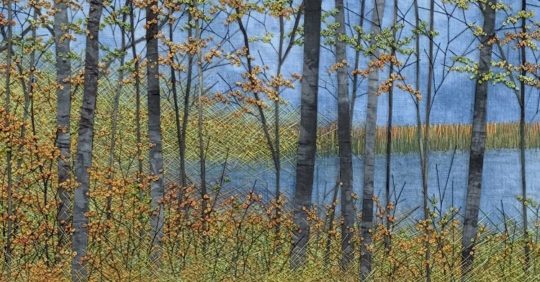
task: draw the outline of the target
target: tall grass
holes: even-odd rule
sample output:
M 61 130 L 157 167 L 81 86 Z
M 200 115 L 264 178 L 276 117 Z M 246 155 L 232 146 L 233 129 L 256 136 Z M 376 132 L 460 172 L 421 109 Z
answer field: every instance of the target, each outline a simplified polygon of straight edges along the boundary
M 471 129 L 471 125 L 465 124 L 435 124 L 430 127 L 430 149 L 433 151 L 449 151 L 455 148 L 459 150 L 466 150 L 470 147 Z M 487 126 L 487 149 L 515 149 L 519 148 L 519 123 L 489 123 Z M 417 136 L 417 128 L 414 126 L 393 127 L 393 137 L 392 152 L 397 153 L 410 153 L 418 151 Z M 336 125 L 331 125 L 320 129 L 319 144 L 319 152 L 324 155 L 337 154 L 337 148 Z M 540 123 L 527 124 L 527 129 L 526 143 L 528 149 L 536 148 L 540 148 Z M 353 151 L 356 154 L 362 154 L 364 145 L 364 129 L 361 127 L 355 127 L 352 133 Z M 379 127 L 377 130 L 377 153 L 384 153 L 386 148 L 386 127 Z M 425 130 L 424 126 L 421 130 Z

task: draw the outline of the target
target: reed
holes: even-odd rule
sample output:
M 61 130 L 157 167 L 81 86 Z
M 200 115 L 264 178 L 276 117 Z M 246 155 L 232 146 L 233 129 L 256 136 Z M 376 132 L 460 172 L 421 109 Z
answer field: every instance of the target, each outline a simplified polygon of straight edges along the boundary
M 459 150 L 468 150 L 470 145 L 471 131 L 471 125 L 465 124 L 435 124 L 430 127 L 430 151 L 448 151 L 456 148 Z M 519 149 L 519 123 L 491 123 L 487 125 L 487 150 L 506 149 Z M 392 132 L 393 136 L 392 152 L 404 154 L 409 153 L 413 153 L 418 151 L 417 137 L 417 128 L 414 126 L 403 126 L 399 127 L 394 127 Z M 319 142 L 319 153 L 323 155 L 331 155 L 337 153 L 337 147 L 336 126 L 334 124 L 320 129 Z M 527 149 L 540 148 L 540 123 L 533 123 L 527 125 L 526 143 Z M 364 142 L 364 129 L 361 127 L 355 127 L 352 132 L 353 152 L 359 155 L 363 154 Z M 377 153 L 381 154 L 385 152 L 386 146 L 386 127 L 379 127 L 377 131 Z M 424 126 L 421 130 L 425 130 Z

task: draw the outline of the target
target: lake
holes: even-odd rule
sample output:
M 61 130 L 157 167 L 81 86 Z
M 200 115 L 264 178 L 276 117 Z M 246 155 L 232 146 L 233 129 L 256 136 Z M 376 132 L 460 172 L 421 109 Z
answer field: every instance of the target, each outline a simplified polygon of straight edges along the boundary
M 507 216 L 519 216 L 521 207 L 517 197 L 521 195 L 519 156 L 519 150 L 486 151 L 481 203 L 481 216 L 500 222 L 502 202 Z M 454 206 L 463 210 L 464 201 L 466 194 L 468 166 L 468 152 L 434 152 L 430 154 L 429 181 L 429 193 L 438 206 L 442 203 L 443 208 Z M 264 161 L 260 163 L 243 163 L 239 161 L 229 160 L 226 172 L 227 180 L 221 193 L 225 195 L 246 193 L 253 188 L 267 199 L 273 198 L 275 178 L 273 168 Z M 420 162 L 417 154 L 397 154 L 392 156 L 392 174 L 395 191 L 393 199 L 398 198 L 397 212 L 403 214 L 422 205 L 421 179 L 419 166 Z M 332 193 L 337 178 L 339 165 L 337 156 L 317 158 L 314 181 L 313 202 L 318 205 L 331 203 Z M 540 150 L 528 150 L 526 154 L 527 164 L 527 179 L 528 197 L 534 200 L 540 199 Z M 282 191 L 288 198 L 292 198 L 295 181 L 294 161 L 284 162 L 282 170 Z M 384 200 L 385 172 L 385 158 L 383 154 L 376 157 L 375 194 Z M 363 161 L 360 156 L 355 156 L 353 161 L 354 179 L 354 191 L 361 197 L 363 178 Z M 219 163 L 211 163 L 208 167 L 208 180 L 215 183 L 220 177 L 223 165 Z M 198 178 L 198 162 L 190 162 L 188 173 L 193 177 Z M 420 214 L 421 208 L 415 213 Z

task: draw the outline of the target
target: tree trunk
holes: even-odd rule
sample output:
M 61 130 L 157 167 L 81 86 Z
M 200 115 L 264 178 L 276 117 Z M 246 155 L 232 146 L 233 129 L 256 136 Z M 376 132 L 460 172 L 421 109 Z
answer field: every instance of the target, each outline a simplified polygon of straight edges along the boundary
M 358 96 L 359 80 L 359 73 L 353 73 L 352 84 L 351 106 L 350 117 L 351 129 L 353 129 L 354 117 L 356 100 Z M 359 23 L 359 27 L 363 30 L 364 27 L 365 17 L 364 18 L 365 12 L 366 0 L 361 0 L 360 6 Z M 360 50 L 355 50 L 354 69 L 355 70 L 359 69 L 360 63 L 360 58 L 361 54 Z M 362 38 L 359 32 L 356 40 L 357 44 L 361 44 Z M 358 256 L 359 262 L 358 260 L 358 265 L 361 265 L 362 255 Z M 360 225 L 362 221 L 358 221 L 357 224 Z M 356 227 L 360 230 L 360 226 Z
M 137 174 L 138 182 L 141 183 L 143 170 L 141 145 L 142 141 L 141 126 L 141 119 L 140 86 L 140 77 L 139 79 L 140 70 L 139 57 L 138 59 L 136 48 L 136 43 L 131 44 L 131 49 L 132 55 L 134 62 L 134 74 L 135 72 L 134 80 L 136 100 L 136 117 L 135 115 L 136 123 L 136 131 L 137 153 Z M 130 15 L 130 33 L 132 40 L 135 38 L 135 19 L 133 1 L 129 1 Z
M 190 102 L 190 98 L 192 86 L 193 74 L 193 68 L 194 56 L 188 52 L 187 79 L 184 97 L 183 106 L 183 112 L 180 141 L 180 164 L 181 184 L 183 188 L 187 185 L 186 164 L 186 153 L 185 155 L 186 147 L 186 140 L 187 130 L 189 118 Z M 192 37 L 193 33 L 193 29 L 191 25 L 188 28 L 188 39 Z M 188 21 L 191 22 L 193 17 L 191 13 L 188 9 Z
M 280 167 L 279 159 L 277 156 L 277 152 L 273 141 L 270 133 L 270 129 L 263 106 L 258 103 L 256 105 L 260 119 L 261 123 L 261 127 L 263 131 L 270 154 L 271 155 L 275 170 L 278 171 Z M 247 65 L 248 73 L 253 74 L 253 63 L 252 65 L 253 57 L 251 51 L 249 42 L 250 42 L 247 30 L 242 21 L 240 17 L 237 20 L 238 25 L 243 37 L 243 41 L 246 52 L 246 61 Z M 253 92 L 254 99 L 258 102 L 262 101 L 260 97 L 258 92 Z M 238 8 L 236 12 L 239 12 Z M 276 120 L 273 121 L 276 122 Z
M 493 0 L 489 0 L 482 8 L 483 18 L 484 16 L 483 30 L 485 34 L 480 38 L 481 44 L 477 79 L 476 84 L 474 104 L 474 113 L 472 127 L 472 135 L 470 153 L 467 196 L 466 199 L 462 243 L 462 277 L 466 278 L 472 268 L 474 255 L 473 250 L 478 227 L 478 216 L 479 212 L 483 170 L 486 136 L 486 118 L 488 86 L 488 81 L 484 81 L 484 76 L 489 72 L 492 58 L 492 52 L 493 42 L 489 42 L 495 36 L 495 32 L 494 28 L 495 24 L 496 13 L 492 6 L 497 1 Z
M 528 229 L 527 200 L 526 162 L 525 153 L 526 155 L 526 118 L 525 120 L 526 107 L 525 103 L 526 99 L 526 85 L 524 81 L 520 79 L 520 121 L 519 125 L 520 143 L 520 157 L 521 175 L 522 201 L 522 224 L 524 240 L 524 269 L 527 273 L 530 267 L 530 261 L 531 257 L 529 243 L 530 245 L 530 239 Z M 520 49 L 521 53 L 521 67 L 522 65 L 521 76 L 524 77 L 528 74 L 524 67 L 527 63 L 526 52 L 526 47 L 522 45 Z M 521 26 L 522 25 L 521 31 L 524 35 L 527 33 L 526 24 L 526 19 L 522 18 Z M 522 11 L 525 12 L 527 8 L 527 0 L 522 0 Z
M 98 79 L 99 71 L 98 67 L 99 55 L 99 25 L 103 6 L 101 0 L 92 0 L 90 4 L 87 28 L 88 32 L 86 43 L 84 75 L 84 81 L 83 98 L 78 133 L 77 152 L 75 166 L 75 173 L 76 179 L 79 184 L 75 191 L 74 197 L 73 220 L 73 227 L 74 229 L 72 242 L 73 246 L 73 250 L 76 254 L 72 261 L 72 279 L 75 281 L 86 281 L 88 278 L 88 270 L 84 261 L 88 244 L 88 218 L 85 216 L 89 209 L 89 201 L 88 197 L 89 187 L 89 174 L 88 170 L 92 163 L 92 157 L 94 126 L 94 121 L 96 102 L 98 87 Z
M 352 245 L 352 240 L 356 214 L 352 196 L 353 190 L 352 156 L 351 139 L 351 129 L 350 110 L 348 76 L 348 68 L 346 64 L 337 70 L 338 113 L 338 131 L 339 153 L 340 167 L 341 201 L 341 212 L 344 220 L 342 226 L 342 239 L 341 246 L 342 252 L 341 267 L 347 270 L 354 259 L 354 249 Z M 346 50 L 346 44 L 344 40 L 339 37 L 346 36 L 345 27 L 345 16 L 343 0 L 335 0 L 335 6 L 338 12 L 336 16 L 336 20 L 339 25 L 337 30 L 336 47 L 336 60 L 338 64 L 347 61 Z
M 123 50 L 119 61 L 118 80 L 118 84 L 115 92 L 113 104 L 113 109 L 111 121 L 111 137 L 109 149 L 109 156 L 108 165 L 109 173 L 108 177 L 110 181 L 108 189 L 112 192 L 113 187 L 112 181 L 114 177 L 114 155 L 116 147 L 116 137 L 118 129 L 119 112 L 120 102 L 120 97 L 122 94 L 123 89 L 124 71 L 123 67 L 125 62 L 125 53 Z M 106 213 L 106 218 L 110 220 L 112 217 L 112 194 L 109 194 L 107 198 Z M 121 33 L 121 49 L 124 50 L 126 49 L 126 33 L 125 29 L 123 25 L 119 25 Z M 122 17 L 122 23 L 126 23 L 127 14 L 123 12 Z
M 7 193 L 7 214 L 8 216 L 7 221 L 6 239 L 4 247 L 4 255 L 7 272 L 7 276 L 10 277 L 11 273 L 12 249 L 11 243 L 14 230 L 12 216 L 14 211 L 13 200 L 13 193 L 12 162 L 12 144 L 8 144 L 8 148 L 6 150 L 6 163 Z M 12 1 L 7 1 L 7 8 L 8 18 L 7 33 L 6 37 L 7 45 L 6 67 L 5 86 L 4 109 L 6 114 L 9 115 L 11 108 L 11 74 L 13 50 L 13 38 L 11 21 L 13 21 Z
M 428 189 L 429 165 L 430 137 L 431 110 L 432 104 L 433 81 L 434 71 L 434 43 L 433 38 L 435 30 L 434 29 L 434 1 L 430 1 L 430 25 L 428 38 L 429 40 L 428 70 L 427 93 L 425 113 L 425 122 L 423 146 L 424 153 L 422 162 L 423 164 L 422 176 L 423 188 L 423 195 L 424 215 L 427 219 L 429 215 L 428 204 L 429 193 Z
M 207 245 L 207 237 L 206 233 L 208 225 L 207 224 L 206 217 L 209 213 L 209 197 L 207 189 L 206 170 L 206 149 L 204 137 L 204 131 L 203 100 L 204 88 L 203 65 L 203 60 L 202 56 L 203 52 L 201 47 L 197 53 L 197 76 L 198 84 L 197 95 L 198 114 L 197 125 L 199 158 L 200 170 L 200 190 L 202 206 L 201 209 L 201 219 L 203 223 L 203 250 L 206 251 Z M 202 40 L 202 20 L 197 20 L 196 33 L 198 40 Z
M 386 152 L 385 197 L 385 218 L 386 228 L 388 232 L 384 238 L 385 250 L 388 252 L 391 248 L 391 231 L 392 225 L 390 220 L 391 212 L 390 206 L 391 204 L 392 177 L 391 170 L 392 138 L 393 118 L 393 103 L 394 101 L 393 96 L 394 84 L 392 80 L 388 95 L 388 113 L 386 138 L 387 136 L 386 145 Z M 392 25 L 395 27 L 397 23 L 397 18 L 398 4 L 397 0 L 394 0 L 393 11 L 393 21 Z M 389 78 L 391 79 L 394 69 L 394 63 L 391 62 L 389 68 Z M 395 45 L 392 45 L 391 50 L 391 55 L 395 57 L 396 55 L 396 50 Z M 396 29 L 393 28 L 392 38 L 394 43 L 396 41 Z
M 300 129 L 297 156 L 296 179 L 296 184 L 293 202 L 293 218 L 296 228 L 293 233 L 293 237 L 291 259 L 290 263 L 292 268 L 297 268 L 305 265 L 306 257 L 307 245 L 309 237 L 309 224 L 307 220 L 307 210 L 311 208 L 312 191 L 315 161 L 317 128 L 317 104 L 319 69 L 320 41 L 321 23 L 321 4 L 322 0 L 305 1 L 304 12 L 304 35 L 303 76 L 301 90 L 301 98 Z
M 162 230 L 164 218 L 164 213 L 161 201 L 164 193 L 163 176 L 163 164 L 161 132 L 160 89 L 158 53 L 158 20 L 157 16 L 158 4 L 158 0 L 152 0 L 147 4 L 146 13 L 146 21 L 147 27 L 146 31 L 147 51 L 146 55 L 147 59 L 147 92 L 148 114 L 148 133 L 150 146 L 149 155 L 149 160 L 150 174 L 154 178 L 151 184 L 151 207 L 152 211 L 151 220 L 152 233 L 151 244 L 151 261 L 159 265 L 161 254 L 161 241 L 163 234 Z
M 36 60 L 36 48 L 32 48 L 32 50 L 29 55 L 29 69 L 28 80 L 26 84 L 25 82 L 23 72 L 23 66 L 21 63 L 17 63 L 17 68 L 19 69 L 21 85 L 24 95 L 24 102 L 22 120 L 23 124 L 21 127 L 19 137 L 21 140 L 25 140 L 27 125 L 26 127 L 26 122 L 30 116 L 31 118 L 31 122 L 33 126 L 33 117 L 30 110 L 33 99 L 34 88 L 35 84 Z M 36 44 L 37 34 L 37 23 L 38 15 L 37 8 L 33 8 L 32 20 L 36 23 L 31 25 L 31 40 L 32 44 Z M 18 157 L 16 167 L 18 171 L 21 167 L 23 161 L 21 157 Z M 46 189 L 43 191 L 46 193 Z M 16 181 L 18 184 L 19 180 Z
M 180 191 L 178 195 L 180 201 L 182 200 L 184 187 L 187 185 L 185 159 L 186 139 L 189 111 L 189 100 L 191 91 L 193 64 L 193 55 L 188 53 L 187 76 L 187 80 L 184 99 L 182 119 L 180 117 L 180 110 L 176 82 L 176 73 L 173 67 L 170 67 L 170 71 L 175 113 L 175 119 L 177 134 L 177 140 L 179 152 L 180 168 L 179 172 L 180 186 Z M 173 25 L 169 24 L 169 38 L 172 42 L 173 39 Z M 192 27 L 188 26 L 188 41 L 192 36 Z M 191 12 L 188 11 L 188 23 L 192 20 Z
M 373 208 L 375 162 L 376 138 L 376 127 L 379 75 L 378 69 L 370 73 L 368 77 L 368 90 L 367 113 L 365 135 L 364 162 L 364 181 L 362 207 L 362 214 L 361 233 L 362 237 L 361 256 L 360 273 L 363 280 L 367 278 L 371 272 L 372 266 L 372 255 L 369 247 L 372 243 L 373 219 L 374 213 Z M 372 25 L 371 30 L 372 34 L 378 34 L 381 30 L 381 20 L 384 15 L 384 0 L 375 0 L 375 8 L 372 12 Z M 371 53 L 370 59 L 373 60 L 379 57 L 379 52 L 377 48 L 372 55 Z M 373 38 L 371 44 L 376 44 Z
M 356 100 L 358 96 L 358 93 L 359 74 L 355 73 L 353 75 L 352 88 L 350 117 L 351 123 L 351 130 L 353 126 L 354 115 Z M 361 0 L 360 7 L 360 13 L 359 28 L 363 30 L 364 25 L 364 21 L 365 5 L 366 0 Z M 354 70 L 358 70 L 360 63 L 360 56 L 361 54 L 359 50 L 356 50 L 355 53 L 354 66 Z M 362 39 L 359 33 L 356 42 L 360 45 Z
M 187 79 L 183 107 L 183 112 L 181 132 L 180 147 L 180 164 L 181 184 L 183 188 L 187 185 L 186 164 L 186 139 L 188 123 L 189 119 L 190 101 L 191 90 L 192 86 L 193 72 L 193 62 L 194 60 L 192 55 L 188 54 L 188 66 Z M 191 37 L 192 32 L 190 26 L 189 28 L 188 37 Z
M 281 216 L 282 210 L 280 201 L 281 195 L 281 147 L 280 124 L 280 106 L 281 100 L 279 97 L 274 102 L 274 135 L 275 153 L 273 159 L 274 159 L 275 179 L 275 199 L 276 203 L 275 218 L 277 222 L 275 229 L 276 236 L 279 236 L 281 225 Z M 287 45 L 285 45 L 285 38 L 287 34 L 285 30 L 285 20 L 284 16 L 279 16 L 279 38 L 278 57 L 276 77 L 279 77 L 282 73 L 282 69 L 287 57 L 288 57 L 290 51 L 294 44 L 300 21 L 302 8 L 303 3 L 298 10 L 294 24 L 290 33 L 289 34 L 289 39 Z M 273 88 L 279 96 L 281 89 L 279 85 Z
M 417 141 L 419 150 L 420 170 L 423 200 L 423 214 L 425 222 L 429 219 L 428 194 L 427 166 L 423 142 L 423 134 L 421 114 L 420 112 L 421 100 L 417 96 L 415 102 L 417 129 L 416 131 L 417 135 Z M 416 58 L 415 67 L 415 88 L 420 92 L 420 61 L 421 63 L 420 35 L 418 34 L 415 39 L 415 54 Z M 414 0 L 415 18 L 415 25 L 418 29 L 420 25 L 420 21 L 418 1 Z M 431 268 L 429 263 L 425 263 L 425 278 L 427 282 L 431 281 Z M 425 262 L 430 262 L 431 253 L 430 252 L 429 242 L 425 242 L 425 247 L 426 251 L 425 256 Z M 433 20 L 432 15 L 430 18 L 430 27 Z M 429 72 L 433 71 L 431 64 L 430 63 Z M 429 45 L 433 45 L 433 41 L 431 39 Z M 427 82 L 431 85 L 431 80 Z M 430 15 L 433 10 L 434 9 L 431 9 Z
M 280 97 L 274 101 L 274 131 L 275 153 L 274 170 L 275 168 L 275 203 L 276 201 L 275 219 L 277 222 L 276 226 L 275 231 L 276 236 L 279 236 L 279 233 L 281 226 L 280 218 L 281 214 L 281 209 L 279 201 L 281 196 L 281 171 L 280 128 Z M 276 77 L 280 77 L 283 63 L 283 53 L 285 33 L 285 24 L 283 16 L 279 16 L 279 38 L 278 61 L 278 65 L 276 75 Z M 280 94 L 280 88 L 278 85 L 275 89 L 276 93 Z

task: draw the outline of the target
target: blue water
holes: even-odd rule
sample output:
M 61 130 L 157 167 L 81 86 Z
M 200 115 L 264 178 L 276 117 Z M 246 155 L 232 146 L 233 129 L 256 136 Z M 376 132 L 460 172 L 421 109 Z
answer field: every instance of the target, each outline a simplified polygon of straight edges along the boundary
M 499 150 L 486 152 L 481 203 L 481 217 L 488 217 L 492 220 L 499 221 L 501 217 L 501 204 L 504 205 L 505 215 L 515 217 L 520 214 L 520 203 L 516 198 L 521 195 L 519 157 L 519 152 L 515 150 Z M 466 194 L 468 166 L 468 153 L 460 152 L 435 152 L 430 155 L 429 180 L 429 193 L 439 209 L 441 204 L 443 210 L 451 206 L 458 207 L 462 212 Z M 417 154 L 392 155 L 392 175 L 395 189 L 395 193 L 392 197 L 394 201 L 398 198 L 397 213 L 404 214 L 422 206 L 422 198 L 419 163 L 419 158 Z M 243 194 L 253 189 L 269 200 L 274 194 L 275 178 L 273 168 L 265 164 L 248 164 L 236 163 L 231 159 L 226 174 L 228 181 L 224 186 L 222 196 L 234 193 Z M 314 181 L 313 202 L 318 205 L 329 204 L 332 198 L 332 191 L 337 179 L 339 165 L 337 157 L 317 158 Z M 527 186 L 529 199 L 540 200 L 540 151 L 534 150 L 529 150 L 526 157 L 527 163 Z M 375 187 L 375 193 L 382 201 L 384 198 L 385 176 L 385 158 L 381 155 L 376 158 Z M 294 165 L 285 165 L 282 171 L 282 192 L 291 200 L 294 191 L 295 177 Z M 354 191 L 361 197 L 361 192 L 363 180 L 363 160 L 359 157 L 355 157 L 353 162 L 354 176 Z M 208 179 L 215 182 L 221 174 L 222 167 L 219 163 L 209 165 Z M 199 177 L 197 168 L 193 162 L 190 171 L 192 177 Z M 451 167 L 452 158 L 455 158 Z M 419 214 L 421 209 L 415 213 Z

